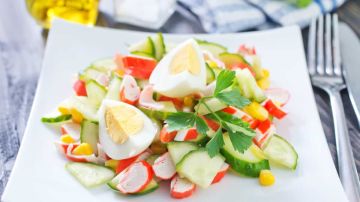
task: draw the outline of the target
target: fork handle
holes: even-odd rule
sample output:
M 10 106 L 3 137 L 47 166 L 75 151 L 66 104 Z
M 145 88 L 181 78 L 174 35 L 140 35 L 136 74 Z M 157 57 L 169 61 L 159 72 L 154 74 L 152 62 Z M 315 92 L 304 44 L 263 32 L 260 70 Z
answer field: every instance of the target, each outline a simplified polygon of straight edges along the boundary
M 333 87 L 329 92 L 334 124 L 336 142 L 338 162 L 339 173 L 340 179 L 343 185 L 345 191 L 350 202 L 360 202 L 360 187 L 358 174 L 356 168 L 349 135 L 345 117 L 344 108 L 340 92 L 341 88 Z

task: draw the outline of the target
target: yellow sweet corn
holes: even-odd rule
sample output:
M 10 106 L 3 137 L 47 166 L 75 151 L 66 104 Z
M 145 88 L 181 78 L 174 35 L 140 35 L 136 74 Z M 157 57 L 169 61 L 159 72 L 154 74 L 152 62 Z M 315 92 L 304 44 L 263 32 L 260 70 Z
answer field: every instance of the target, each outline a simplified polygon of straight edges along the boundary
M 75 108 L 71 108 L 70 110 L 72 117 L 73 121 L 77 123 L 81 123 L 83 121 L 83 117 L 81 113 L 77 110 Z
M 93 154 L 93 150 L 90 145 L 91 144 L 85 143 L 81 143 L 79 146 L 74 149 L 72 153 L 75 155 L 89 155 Z
M 263 90 L 265 90 L 269 88 L 270 86 L 270 82 L 269 77 L 265 77 L 257 81 L 257 85 Z
M 119 160 L 110 159 L 110 160 L 105 161 L 105 166 L 114 169 L 112 170 L 116 170 L 117 166 L 118 166 Z
M 59 112 L 64 115 L 65 114 L 71 114 L 70 109 L 64 106 L 59 106 L 58 109 Z
M 70 135 L 66 134 L 61 136 L 61 140 L 62 142 L 68 144 L 76 142 L 75 141 Z
M 184 106 L 188 107 L 192 107 L 194 103 L 193 101 L 193 97 L 189 96 L 187 96 L 185 97 L 183 103 L 184 101 Z
M 252 102 L 252 103 L 245 107 L 244 106 L 244 111 L 249 114 L 249 115 L 255 119 L 262 121 L 265 121 L 269 116 L 268 111 L 262 106 L 258 103 L 256 102 Z
M 261 70 L 263 71 L 264 78 L 269 78 L 270 76 L 270 72 L 266 69 Z
M 261 170 L 259 177 L 259 183 L 263 186 L 270 186 L 274 184 L 275 182 L 275 178 L 271 171 L 269 170 Z
M 209 67 L 214 68 L 218 68 L 218 67 L 217 63 L 211 60 L 208 60 L 206 61 L 209 66 Z

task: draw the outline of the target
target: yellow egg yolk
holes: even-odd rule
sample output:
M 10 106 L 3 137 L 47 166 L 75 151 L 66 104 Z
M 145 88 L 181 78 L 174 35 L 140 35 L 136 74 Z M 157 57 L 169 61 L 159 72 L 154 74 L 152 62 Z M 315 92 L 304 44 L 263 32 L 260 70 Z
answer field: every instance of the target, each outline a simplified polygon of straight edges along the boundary
M 182 71 L 187 71 L 194 75 L 198 75 L 200 72 L 200 63 L 197 52 L 196 51 L 192 44 L 188 44 L 180 49 L 175 55 L 170 65 L 170 72 L 173 76 L 174 75 L 184 72 Z
M 144 128 L 144 121 L 142 116 L 135 110 L 129 107 L 125 106 L 113 106 L 115 107 L 110 107 L 106 109 L 105 114 L 105 120 L 106 128 L 107 132 L 111 138 L 115 143 L 120 144 L 126 142 L 129 137 L 137 133 Z

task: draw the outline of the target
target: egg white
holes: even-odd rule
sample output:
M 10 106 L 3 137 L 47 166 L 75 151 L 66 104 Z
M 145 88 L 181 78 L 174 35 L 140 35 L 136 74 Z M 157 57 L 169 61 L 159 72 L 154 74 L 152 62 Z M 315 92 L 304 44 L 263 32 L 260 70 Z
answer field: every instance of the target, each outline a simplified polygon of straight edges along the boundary
M 113 100 L 103 100 L 102 104 L 99 109 L 98 113 L 99 127 L 99 141 L 102 147 L 105 152 L 110 158 L 118 160 L 125 159 L 135 156 L 139 154 L 150 146 L 159 130 L 149 118 L 141 111 L 135 107 L 126 103 L 121 102 Z M 128 140 L 122 144 L 118 144 L 113 141 L 107 132 L 106 128 L 105 115 L 106 107 L 123 106 L 125 105 L 136 111 L 140 114 L 144 121 L 143 127 L 140 131 L 133 135 L 129 136 Z
M 158 64 L 152 73 L 149 80 L 150 84 L 154 84 L 154 90 L 166 96 L 171 97 L 183 97 L 187 95 L 201 91 L 206 88 L 206 68 L 204 58 L 201 50 L 197 43 L 194 39 L 189 39 L 179 45 L 168 53 Z M 194 75 L 187 71 L 182 72 L 174 75 L 170 73 L 170 65 L 175 56 L 181 49 L 190 44 L 194 48 L 196 53 L 199 60 L 200 71 L 198 75 Z

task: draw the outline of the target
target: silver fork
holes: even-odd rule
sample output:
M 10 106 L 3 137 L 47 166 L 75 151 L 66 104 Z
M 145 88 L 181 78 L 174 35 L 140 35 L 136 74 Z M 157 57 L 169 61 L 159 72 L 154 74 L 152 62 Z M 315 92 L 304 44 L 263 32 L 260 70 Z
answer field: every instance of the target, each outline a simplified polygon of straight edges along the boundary
M 338 162 L 339 176 L 345 191 L 350 202 L 360 202 L 360 187 L 358 174 L 356 168 L 346 122 L 343 103 L 341 98 L 340 91 L 346 87 L 343 78 L 343 73 L 341 65 L 338 29 L 338 16 L 335 14 L 332 16 L 328 13 L 325 17 L 321 16 L 311 22 L 308 40 L 308 63 L 309 71 L 313 85 L 324 90 L 329 94 L 334 124 Z

